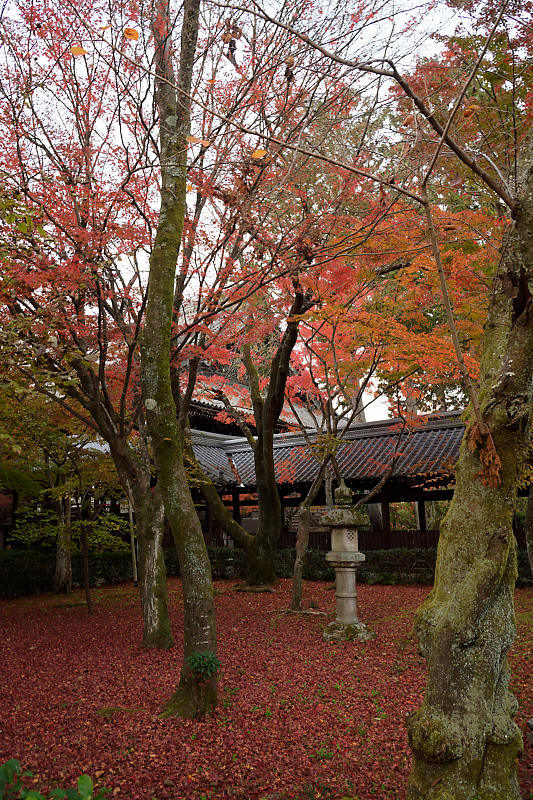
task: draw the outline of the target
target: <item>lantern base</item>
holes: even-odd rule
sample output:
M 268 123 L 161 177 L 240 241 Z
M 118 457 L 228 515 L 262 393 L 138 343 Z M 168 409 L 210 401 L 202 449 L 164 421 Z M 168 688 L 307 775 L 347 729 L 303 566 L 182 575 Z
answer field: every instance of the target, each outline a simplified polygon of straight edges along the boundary
M 344 623 L 337 621 L 330 622 L 323 632 L 323 641 L 367 641 L 374 638 L 374 634 L 368 630 L 366 626 L 358 620 L 350 623 Z

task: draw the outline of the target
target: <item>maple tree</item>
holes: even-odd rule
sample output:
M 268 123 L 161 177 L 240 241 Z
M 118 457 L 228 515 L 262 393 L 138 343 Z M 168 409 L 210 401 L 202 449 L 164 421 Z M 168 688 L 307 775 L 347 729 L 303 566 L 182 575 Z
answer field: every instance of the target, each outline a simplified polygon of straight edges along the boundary
M 70 593 L 72 589 L 71 551 L 72 535 L 72 511 L 73 495 L 76 490 L 74 475 L 79 472 L 78 461 L 90 440 L 83 426 L 59 406 L 34 390 L 29 382 L 19 378 L 4 366 L 0 388 L 3 427 L 0 457 L 8 469 L 14 465 L 31 475 L 34 481 L 40 481 L 39 499 L 42 503 L 53 508 L 55 516 L 54 535 L 56 550 L 56 565 L 54 585 L 56 592 Z M 21 528 L 20 509 L 18 527 Z M 14 538 L 18 535 L 15 529 Z
M 156 71 L 155 88 L 159 117 L 161 156 L 161 204 L 155 237 L 150 256 L 150 270 L 146 306 L 146 316 L 142 347 L 141 373 L 144 399 L 160 489 L 178 553 L 183 581 L 184 611 L 184 657 L 178 688 L 167 704 L 164 714 L 190 717 L 203 716 L 215 706 L 217 701 L 217 672 L 205 676 L 192 669 L 191 658 L 196 654 L 211 654 L 215 659 L 217 645 L 210 566 L 202 531 L 189 488 L 183 460 L 183 435 L 179 425 L 170 372 L 172 325 L 177 257 L 181 242 L 186 209 L 187 143 L 190 127 L 190 94 L 199 21 L 199 0 L 187 0 L 184 4 L 177 85 L 174 72 L 172 35 L 173 24 L 169 3 L 161 2 L 156 5 L 151 25 L 154 38 Z
M 190 219 L 184 206 L 183 263 L 173 298 L 177 346 L 172 352 L 172 338 L 159 342 L 157 353 L 168 353 L 166 406 L 150 395 L 149 403 L 165 422 L 165 435 L 160 439 L 170 450 L 174 441 L 176 455 L 182 448 L 179 437 L 186 433 L 187 412 L 195 381 L 204 383 L 206 394 L 223 400 L 227 413 L 238 421 L 253 450 L 258 485 L 259 531 L 254 537 L 230 519 L 213 485 L 203 475 L 199 482 L 219 520 L 246 549 L 249 583 L 271 583 L 274 579 L 274 550 L 281 531 L 281 510 L 273 463 L 273 436 L 284 402 L 284 390 L 300 318 L 314 301 L 309 279 L 315 246 L 321 237 L 319 215 L 310 213 L 300 188 L 306 159 L 287 161 L 278 148 L 252 150 L 249 143 L 251 131 L 238 122 L 253 119 L 258 134 L 267 129 L 270 135 L 297 142 L 302 133 L 323 124 L 316 141 L 322 141 L 337 112 L 351 106 L 347 88 L 333 80 L 337 71 L 333 70 L 319 100 L 313 98 L 325 77 L 305 79 L 296 91 L 293 87 L 294 58 L 282 52 L 287 42 L 268 39 L 264 48 L 256 30 L 252 30 L 238 70 L 237 98 L 247 87 L 251 93 L 224 118 L 231 141 L 220 140 L 218 129 L 208 135 L 210 107 L 204 108 L 203 128 L 205 140 L 188 135 L 182 140 L 209 150 L 215 142 L 221 154 L 212 166 L 217 180 L 208 172 L 208 161 L 193 159 L 187 174 L 197 188 L 196 210 Z M 185 304 L 184 288 L 193 256 L 199 258 L 198 212 L 209 199 L 220 222 L 222 237 L 209 249 L 224 264 L 215 281 L 201 275 L 196 303 Z M 201 374 L 208 362 L 218 371 L 241 356 L 247 377 L 255 435 L 229 396 L 227 383 L 221 375 Z M 194 314 L 201 319 L 193 339 L 185 339 L 183 318 L 192 312 L 194 330 Z M 168 418 L 172 402 L 177 404 L 178 428 Z M 235 152 L 234 162 L 224 169 L 224 159 Z M 176 242 L 180 237 L 180 223 L 172 225 Z M 213 271 L 214 259 L 211 254 L 206 266 Z M 175 460 L 167 475 L 176 476 Z M 166 77 L 167 85 L 175 83 L 169 71 Z M 149 324 L 150 334 L 162 326 Z M 226 19 L 225 29 L 237 24 Z M 165 292 L 170 302 L 170 280 Z M 207 231 L 203 233 L 205 245 L 209 240 Z M 296 195 L 292 204 L 286 198 Z M 157 291 L 163 286 L 158 278 Z
M 164 4 L 147 23 L 120 6 L 114 13 L 119 44 L 96 35 L 92 8 L 68 6 L 68 14 L 21 3 L 18 17 L 3 20 L 2 33 L 8 54 L 2 86 L 3 173 L 10 192 L 28 204 L 41 226 L 39 231 L 16 216 L 8 225 L 6 270 L 1 289 L 7 336 L 3 343 L 25 371 L 34 363 L 33 379 L 45 393 L 74 410 L 70 399 L 84 407 L 83 422 L 107 440 L 122 481 L 135 500 L 145 575 L 155 563 L 158 576 L 151 587 L 141 580 L 147 643 L 150 629 L 163 647 L 170 642 L 159 540 L 162 490 L 184 566 L 193 559 L 203 566 L 199 594 L 187 575 L 185 593 L 191 600 L 187 646 L 200 637 L 201 618 L 208 620 L 208 651 L 216 653 L 208 565 L 183 466 L 187 410 L 199 364 L 214 332 L 201 323 L 250 297 L 268 277 L 273 243 L 277 254 L 286 240 L 252 206 L 257 161 L 267 189 L 292 171 L 284 153 L 312 158 L 358 177 L 351 190 L 367 195 L 369 205 L 395 213 L 408 232 L 426 230 L 418 259 L 410 259 L 387 284 L 392 296 L 404 295 L 403 324 L 384 302 L 391 345 L 386 371 L 395 363 L 401 375 L 416 361 L 421 370 L 435 365 L 435 326 L 442 354 L 442 322 L 429 302 L 438 275 L 454 342 L 440 383 L 460 381 L 473 404 L 470 445 L 462 450 L 455 500 L 444 523 L 436 590 L 420 619 L 421 638 L 430 661 L 430 689 L 424 710 L 412 719 L 411 736 L 417 759 L 411 792 L 416 796 L 416 783 L 446 787 L 423 734 L 435 721 L 437 745 L 444 747 L 452 765 L 445 778 L 452 783 L 472 755 L 445 712 L 450 697 L 435 688 L 436 664 L 464 676 L 469 672 L 446 651 L 446 635 L 462 638 L 468 620 L 443 600 L 448 590 L 462 609 L 459 586 L 490 572 L 493 588 L 485 595 L 481 583 L 471 609 L 480 637 L 502 656 L 512 636 L 509 598 L 513 553 L 507 498 L 515 496 L 528 412 L 529 351 L 528 226 L 528 145 L 523 135 L 531 116 L 526 63 L 531 43 L 519 16 L 508 23 L 507 48 L 495 25 L 477 53 L 469 36 L 452 38 L 443 65 L 423 63 L 408 78 L 375 38 L 370 59 L 362 30 L 382 18 L 373 4 L 335 19 L 347 32 L 332 60 L 311 7 L 286 8 L 279 26 L 293 46 L 261 62 L 256 49 L 258 19 L 265 32 L 276 19 L 253 5 L 251 78 L 237 59 L 245 23 L 219 19 L 205 34 L 206 43 L 214 31 L 227 48 L 223 56 L 236 72 L 226 96 L 218 90 L 216 70 L 204 86 L 201 69 L 194 71 L 193 52 L 198 23 L 195 15 L 184 41 L 188 48 L 175 86 L 169 37 L 175 21 Z M 355 78 L 352 90 L 365 77 L 360 95 L 376 87 L 376 98 L 362 114 L 364 131 L 383 128 L 380 87 L 398 86 L 390 95 L 404 142 L 388 141 L 379 166 L 369 166 L 377 139 L 332 137 L 331 151 L 306 131 L 309 97 L 295 130 L 273 129 L 262 94 L 276 92 L 283 108 L 304 74 L 320 74 L 333 62 Z M 506 224 L 507 205 L 516 224 L 506 239 L 493 293 L 488 297 L 489 325 L 482 345 L 476 344 L 483 311 L 470 324 L 469 301 L 461 308 L 465 278 L 472 269 L 480 291 L 493 265 L 475 231 L 482 224 L 493 246 Z M 134 257 L 125 274 L 118 266 L 127 241 L 127 252 L 151 251 L 150 306 L 144 352 L 144 404 L 149 419 L 159 482 L 153 494 L 143 412 L 138 389 L 138 344 L 145 303 L 142 269 Z M 479 650 L 479 671 L 494 668 L 500 681 L 493 703 L 498 719 L 486 716 L 487 726 L 505 719 L 507 735 L 515 734 L 507 704 L 505 666 L 489 666 L 489 647 Z M 143 44 L 148 55 L 156 48 L 156 96 L 162 149 L 158 151 L 146 73 L 126 48 Z M 389 226 L 388 241 L 404 252 L 406 242 L 380 213 L 369 263 L 386 271 L 392 253 L 377 242 Z M 315 246 L 304 227 L 315 223 L 308 211 L 290 244 L 304 261 Z M 44 112 L 52 93 L 74 122 L 66 133 Z M 453 227 L 475 227 L 473 250 L 441 239 Z M 464 517 L 473 493 L 478 520 L 468 524 L 471 569 L 463 559 Z M 198 217 L 208 201 L 225 223 L 219 238 Z M 489 742 L 479 723 L 471 741 L 497 761 L 501 741 Z M 479 696 L 478 688 L 457 681 L 457 694 L 468 710 Z M 245 146 L 248 152 L 240 175 L 221 166 Z M 508 620 L 507 636 L 489 633 L 489 621 L 499 614 Z M 197 290 L 192 324 L 186 323 L 186 285 Z M 189 135 L 189 97 L 195 104 L 201 136 Z M 377 305 L 366 310 L 374 328 L 385 325 Z M 194 209 L 187 207 L 187 172 L 197 192 Z M 212 148 L 214 119 L 223 124 L 220 149 Z M 451 625 L 432 636 L 434 614 Z M 244 87 L 260 110 L 254 126 Z M 413 377 L 405 392 L 428 390 Z M 256 347 L 250 324 L 244 355 Z M 522 142 L 523 173 L 516 170 L 518 143 Z M 207 45 L 200 59 L 203 67 L 213 65 Z M 196 259 L 202 266 L 191 283 L 190 265 Z M 199 149 L 187 167 L 187 144 Z M 220 251 L 224 257 L 213 281 L 213 266 Z M 174 286 L 179 245 L 182 255 L 178 280 Z M 278 260 L 294 270 L 294 259 L 285 255 Z M 305 298 L 307 276 L 296 276 Z M 155 597 L 158 613 L 151 619 L 148 610 Z M 114 181 L 106 162 L 119 164 Z M 488 2 L 485 17 L 492 23 L 494 7 Z M 509 358 L 524 362 L 516 369 L 507 368 Z M 290 292 L 283 293 L 285 311 L 291 307 Z M 181 396 L 181 372 L 188 372 L 185 390 Z M 256 197 L 258 208 L 269 195 L 265 190 Z M 257 380 L 256 406 L 264 405 Z M 161 186 L 156 176 L 159 160 L 163 164 Z M 271 408 L 278 410 L 283 398 L 277 394 Z M 220 356 L 214 334 L 212 360 Z M 476 391 L 478 354 L 483 361 Z M 408 210 L 414 202 L 426 217 Z M 163 213 L 153 211 L 160 195 Z M 352 57 L 356 42 L 363 57 Z M 276 75 L 263 78 L 274 63 Z M 279 299 L 281 283 L 269 298 Z M 249 360 L 251 380 L 258 370 Z M 298 192 L 299 175 L 289 189 Z M 517 736 L 507 751 L 517 750 Z
M 384 76 L 397 84 L 412 103 L 413 113 L 432 148 L 429 163 L 420 173 L 393 185 L 392 191 L 416 191 L 424 212 L 460 371 L 470 401 L 467 432 L 457 467 L 455 496 L 441 527 L 435 589 L 417 614 L 416 627 L 422 652 L 429 662 L 429 685 L 423 704 L 408 720 L 409 736 L 415 759 L 407 796 L 420 799 L 437 796 L 517 798 L 516 757 L 521 748 L 521 735 L 513 720 L 514 702 L 508 688 L 509 676 L 506 655 L 513 638 L 512 590 L 516 573 L 516 547 L 510 523 L 529 434 L 530 390 L 533 367 L 531 342 L 533 334 L 530 297 L 533 164 L 527 112 L 522 119 L 523 127 L 515 125 L 510 159 L 513 189 L 490 157 L 487 169 L 470 153 L 469 140 L 456 136 L 452 121 L 457 120 L 465 97 L 504 12 L 505 5 L 488 15 L 489 28 L 481 52 L 472 54 L 455 85 L 452 111 L 434 109 L 424 87 L 420 92 L 396 66 L 392 58 L 375 59 L 376 63 L 352 61 L 341 54 L 332 56 L 353 67 L 354 71 Z M 453 319 L 428 187 L 436 163 L 452 153 L 509 208 L 511 220 L 505 235 L 501 259 L 488 305 L 488 319 L 482 345 L 478 395 L 464 360 Z M 302 41 L 312 44 L 307 36 L 293 29 Z
M 303 47 L 315 48 L 319 62 L 328 52 L 335 61 L 352 69 L 355 75 L 373 76 L 389 86 L 396 85 L 408 104 L 415 135 L 406 148 L 414 154 L 415 169 L 403 170 L 402 155 L 394 161 L 392 174 L 368 173 L 358 152 L 349 166 L 353 171 L 378 183 L 380 203 L 395 202 L 399 194 L 417 204 L 425 219 L 430 257 L 435 266 L 460 378 L 469 400 L 468 432 L 458 465 L 455 498 L 442 525 L 436 581 L 433 593 L 416 618 L 421 647 L 430 665 L 428 692 L 423 707 L 409 718 L 409 734 L 416 760 L 409 788 L 410 798 L 427 797 L 448 792 L 455 797 L 486 796 L 517 797 L 515 758 L 520 749 L 520 734 L 514 723 L 505 656 L 513 637 L 511 588 L 514 582 L 515 547 L 510 522 L 529 434 L 532 330 L 529 287 L 531 264 L 531 142 L 527 134 L 530 110 L 527 100 L 521 105 L 513 96 L 511 126 L 485 128 L 477 123 L 475 114 L 483 108 L 470 95 L 476 75 L 488 75 L 486 55 L 507 11 L 507 38 L 512 55 L 504 81 L 490 80 L 489 104 L 507 82 L 516 87 L 516 67 L 530 48 L 526 18 L 512 3 L 496 6 L 488 2 L 483 20 L 476 18 L 478 28 L 483 27 L 483 44 L 459 54 L 456 74 L 450 73 L 452 103 L 435 103 L 425 81 L 408 76 L 389 54 L 354 59 L 347 46 L 334 52 L 296 25 L 277 21 L 272 11 L 253 5 L 253 14 L 291 31 Z M 474 186 L 482 185 L 496 198 L 496 215 L 508 216 L 500 260 L 488 302 L 488 321 L 480 348 L 481 363 L 478 381 L 463 351 L 451 301 L 438 224 L 440 196 L 439 180 L 450 173 L 441 166 L 453 158 Z M 485 153 L 488 141 L 495 154 Z M 453 709 L 461 708 L 459 719 Z
M 381 360 L 381 345 L 373 341 L 373 333 L 363 308 L 372 290 L 367 270 L 353 269 L 352 279 L 344 283 L 349 289 L 349 300 L 343 302 L 343 294 L 339 289 L 338 277 L 342 269 L 339 264 L 329 263 L 330 276 L 322 275 L 322 282 L 335 275 L 335 302 L 325 303 L 321 309 L 309 315 L 301 330 L 302 345 L 298 372 L 289 380 L 289 402 L 311 454 L 317 462 L 317 471 L 307 493 L 300 503 L 298 525 L 295 547 L 291 609 L 301 611 L 303 571 L 311 524 L 311 507 L 324 482 L 328 507 L 333 505 L 332 481 L 334 475 L 339 485 L 343 478 L 337 464 L 336 453 L 352 423 L 365 421 L 364 393 Z M 370 499 L 384 487 L 395 463 L 395 453 L 389 465 L 383 465 L 384 474 L 373 490 L 358 499 L 355 508 L 365 506 L 369 514 L 375 513 Z M 314 424 L 316 435 L 314 441 L 294 404 L 303 397 Z
M 151 470 L 136 378 L 138 371 L 137 345 L 143 313 L 143 285 L 138 256 L 149 245 L 154 216 L 150 203 L 155 178 L 146 156 L 152 129 L 131 112 L 142 105 L 145 94 L 126 58 L 116 56 L 115 71 L 100 53 L 89 59 L 75 50 L 81 37 L 99 41 L 99 34 L 88 34 L 76 15 L 82 12 L 98 26 L 102 12 L 91 5 L 68 7 L 21 3 L 10 7 L 2 17 L 3 66 L 0 121 L 4 137 L 1 170 L 6 193 L 17 200 L 18 208 L 3 220 L 2 283 L 3 353 L 32 384 L 107 442 L 124 489 L 133 496 L 139 541 L 140 593 L 145 626 L 143 640 L 146 646 L 169 647 L 172 641 L 167 609 L 164 562 L 162 555 L 163 511 L 158 491 L 151 492 Z M 117 7 L 115 20 L 120 31 L 124 10 Z M 125 253 L 135 253 L 125 266 Z

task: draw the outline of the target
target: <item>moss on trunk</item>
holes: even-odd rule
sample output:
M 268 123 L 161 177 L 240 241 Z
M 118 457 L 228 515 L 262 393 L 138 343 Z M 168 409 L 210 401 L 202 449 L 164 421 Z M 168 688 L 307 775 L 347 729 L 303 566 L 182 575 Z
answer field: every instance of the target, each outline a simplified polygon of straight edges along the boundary
M 528 558 L 531 575 L 533 576 L 533 484 L 529 489 L 527 506 L 524 524 L 524 531 Z
M 190 672 L 182 675 L 178 687 L 159 716 L 163 719 L 176 716 L 187 719 L 198 719 L 203 717 L 216 706 L 217 698 L 217 681 L 214 677 L 206 681 L 199 681 Z
M 177 695 L 166 711 L 167 715 L 172 713 L 201 716 L 216 704 L 216 678 L 212 679 L 211 692 L 202 692 L 198 679 L 187 671 L 187 657 L 195 652 L 216 652 L 216 633 L 210 565 L 200 524 L 191 496 L 184 465 L 184 432 L 186 420 L 186 409 L 177 409 L 172 389 L 170 360 L 172 323 L 174 308 L 174 283 L 186 209 L 187 137 L 190 127 L 190 93 L 199 20 L 199 0 L 184 0 L 181 38 L 180 62 L 177 80 L 174 74 L 172 33 L 174 25 L 168 2 L 163 0 L 154 6 L 152 29 L 155 47 L 156 99 L 159 113 L 161 156 L 161 204 L 156 234 L 151 253 L 145 324 L 141 350 L 141 372 L 143 397 L 156 467 L 158 485 L 179 557 L 184 604 L 184 663 Z
M 256 536 L 252 536 L 245 546 L 246 558 L 246 584 L 251 587 L 264 586 L 271 586 L 276 583 L 277 579 L 274 562 L 275 550 L 270 544 L 270 540 L 265 536 L 258 533 Z
M 466 415 L 467 428 L 458 460 L 454 498 L 441 526 L 434 589 L 416 615 L 415 626 L 422 652 L 429 665 L 428 688 L 422 705 L 408 720 L 408 736 L 415 757 L 408 789 L 408 800 L 517 800 L 520 796 L 516 774 L 516 760 L 522 749 L 521 733 L 513 720 L 518 706 L 509 689 L 508 651 L 515 637 L 513 593 L 516 576 L 516 543 L 511 529 L 518 485 L 529 441 L 533 358 L 533 144 L 531 137 L 524 148 L 515 221 L 507 237 L 491 300 L 483 343 L 479 398 L 482 417 L 493 437 L 496 452 L 501 462 L 498 478 L 486 469 L 487 441 L 471 435 L 475 423 L 470 409 Z
M 57 500 L 56 505 L 59 519 L 59 523 L 56 547 L 56 565 L 54 583 L 54 588 L 56 593 L 70 594 L 72 590 L 71 537 L 71 505 L 70 496 L 67 494 L 64 500 Z
M 304 562 L 309 540 L 311 517 L 309 505 L 303 504 L 300 507 L 300 516 L 296 541 L 296 553 L 293 574 L 291 606 L 291 610 L 298 611 L 302 610 L 302 583 Z
M 134 497 L 135 513 L 137 524 L 138 558 L 138 571 L 143 623 L 143 647 L 167 650 L 172 647 L 174 643 L 168 610 L 166 571 L 162 547 L 164 515 L 161 499 L 156 496 L 151 502 L 148 497 L 135 499 L 135 491 Z

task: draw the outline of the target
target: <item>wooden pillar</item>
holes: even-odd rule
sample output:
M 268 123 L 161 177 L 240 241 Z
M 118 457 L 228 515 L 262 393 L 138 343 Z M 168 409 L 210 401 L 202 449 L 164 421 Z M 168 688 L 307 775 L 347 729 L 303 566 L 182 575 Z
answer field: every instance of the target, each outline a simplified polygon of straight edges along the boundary
M 427 531 L 427 525 L 426 514 L 425 501 L 421 500 L 417 502 L 418 512 L 419 530 L 425 532 Z
M 240 504 L 239 489 L 235 487 L 232 490 L 232 513 L 233 519 L 239 523 L 241 522 Z
M 382 516 L 384 537 L 387 547 L 390 548 L 391 544 L 391 533 L 390 510 L 390 505 L 388 500 L 386 500 L 381 503 L 381 510 Z

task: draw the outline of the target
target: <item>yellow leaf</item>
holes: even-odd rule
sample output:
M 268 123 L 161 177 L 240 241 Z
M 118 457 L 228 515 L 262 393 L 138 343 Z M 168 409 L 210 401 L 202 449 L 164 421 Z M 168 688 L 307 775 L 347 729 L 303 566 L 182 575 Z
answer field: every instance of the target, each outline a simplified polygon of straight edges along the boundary
M 194 144 L 202 142 L 201 138 L 193 135 L 190 135 L 186 137 L 186 141 L 189 143 Z
M 186 187 L 187 191 L 192 191 L 194 190 L 194 186 L 191 184 L 187 184 Z
M 252 158 L 256 159 L 260 159 L 264 157 L 267 153 L 267 151 L 263 149 L 256 149 L 252 154 Z
M 138 31 L 132 28 L 128 27 L 124 29 L 124 34 L 125 38 L 135 41 L 139 40 L 139 35 Z
M 72 46 L 70 49 L 70 53 L 75 56 L 88 54 L 87 53 L 87 52 L 83 47 L 79 46 Z
M 471 104 L 465 109 L 464 114 L 464 118 L 468 118 L 473 115 L 476 111 L 480 110 L 480 106 L 476 104 Z

